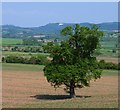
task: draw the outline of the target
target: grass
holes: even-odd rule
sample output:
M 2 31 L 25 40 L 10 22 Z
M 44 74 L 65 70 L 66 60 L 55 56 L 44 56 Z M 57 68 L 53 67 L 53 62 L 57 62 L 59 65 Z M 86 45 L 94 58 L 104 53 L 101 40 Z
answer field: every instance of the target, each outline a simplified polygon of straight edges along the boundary
M 22 39 L 12 38 L 0 38 L 0 44 L 1 42 L 3 46 L 6 45 L 13 45 L 22 44 L 23 40 L 22 42 Z
M 4 56 L 13 55 L 18 56 L 16 55 L 20 56 L 24 56 L 28 57 L 32 55 L 39 55 L 37 54 L 48 56 L 50 55 L 47 53 L 36 53 L 24 52 L 15 52 L 7 51 L 3 51 L 2 54 Z
M 8 70 L 6 71 L 42 71 L 44 67 L 44 65 L 40 65 L 26 64 L 22 64 L 8 63 L 2 63 L 2 70 L 4 71 Z M 105 76 L 117 76 L 118 75 L 118 71 L 116 70 L 103 70 L 102 75 Z
M 118 53 L 114 53 L 112 52 L 114 48 L 115 50 L 116 48 L 116 46 L 117 42 L 115 41 L 102 41 L 101 43 L 100 41 L 101 47 L 100 51 L 101 53 L 100 57 L 101 56 L 108 56 L 116 58 L 118 57 Z
M 7 63 L 2 63 L 2 70 L 5 71 L 42 71 L 44 67 L 43 65 L 39 65 L 25 64 L 21 64 Z
M 105 76 L 118 76 L 119 72 L 116 70 L 103 70 L 102 75 Z
M 7 63 L 2 63 L 2 70 L 5 71 L 5 70 L 9 71 L 7 70 L 12 71 L 17 71 L 15 70 L 20 71 L 42 71 L 44 67 L 44 65 L 40 65 L 26 64 L 21 64 Z M 107 76 L 114 76 L 118 75 L 118 71 L 116 70 L 103 70 L 102 75 Z
M 101 46 L 105 48 L 115 48 L 115 45 L 118 43 L 115 41 L 104 41 L 100 42 Z
M 101 56 L 100 54 L 101 57 L 106 56 L 107 57 L 108 56 L 109 57 L 118 58 L 118 53 L 113 53 L 112 50 L 113 49 L 104 48 L 100 49 Z

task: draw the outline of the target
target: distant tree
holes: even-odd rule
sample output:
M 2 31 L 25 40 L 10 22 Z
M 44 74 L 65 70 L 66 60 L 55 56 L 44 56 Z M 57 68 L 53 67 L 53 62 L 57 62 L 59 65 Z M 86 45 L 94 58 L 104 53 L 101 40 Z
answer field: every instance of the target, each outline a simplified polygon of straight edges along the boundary
M 48 42 L 47 45 L 43 45 L 43 49 L 45 53 L 50 53 L 54 45 L 54 43 L 52 42 Z
M 105 62 L 106 64 L 105 60 L 100 60 L 99 62 L 99 66 L 102 70 L 105 66 Z
M 51 85 L 55 87 L 55 88 L 60 86 L 61 85 L 65 85 L 65 91 L 69 93 L 70 93 L 70 97 L 72 98 L 76 97 L 75 92 L 75 88 L 81 88 L 85 86 L 90 86 L 90 80 L 94 78 L 95 79 L 97 79 L 101 77 L 101 71 L 99 68 L 98 62 L 95 57 L 94 54 L 96 50 L 99 46 L 100 45 L 99 42 L 100 38 L 103 36 L 103 32 L 99 31 L 99 29 L 94 24 L 91 28 L 85 27 L 81 27 L 80 25 L 76 24 L 75 27 L 68 26 L 61 31 L 62 35 L 67 36 L 69 36 L 69 40 L 68 40 L 61 42 L 61 45 L 56 45 L 52 44 L 52 47 L 48 46 L 49 48 L 48 49 L 51 54 L 52 58 L 53 58 L 51 62 L 45 66 L 44 71 L 45 75 L 47 78 L 48 82 L 51 82 Z
M 12 51 L 18 51 L 19 47 L 18 49 L 18 46 L 16 46 L 12 48 Z
M 115 53 L 116 53 L 116 49 L 113 49 L 112 52 Z
M 23 39 L 23 45 L 41 45 L 40 41 L 39 43 L 38 40 L 36 38 L 32 37 L 28 38 Z
M 57 43 L 58 41 L 58 39 L 56 37 L 54 40 L 54 43 Z

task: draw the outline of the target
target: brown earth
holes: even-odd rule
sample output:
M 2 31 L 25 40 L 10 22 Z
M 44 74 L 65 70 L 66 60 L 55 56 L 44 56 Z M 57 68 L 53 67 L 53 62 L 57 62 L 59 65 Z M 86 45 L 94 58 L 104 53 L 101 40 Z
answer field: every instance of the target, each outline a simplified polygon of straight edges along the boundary
M 76 95 L 79 96 L 75 99 L 69 99 L 67 95 L 64 91 L 62 87 L 56 90 L 49 84 L 44 76 L 43 72 L 36 72 L 24 71 L 26 72 L 18 71 L 3 71 L 3 84 L 2 82 L 3 88 L 2 94 L 3 100 L 3 108 L 7 107 L 10 108 L 17 108 L 15 107 L 24 108 L 28 107 L 26 108 L 32 107 L 30 108 L 37 107 L 48 107 L 52 108 L 67 107 L 102 107 L 115 106 L 116 108 L 118 101 L 117 103 L 118 97 L 118 80 L 117 76 L 105 76 L 95 82 L 92 81 L 91 83 L 91 87 L 88 87 L 76 90 Z M 76 103 L 76 105 L 73 104 Z
M 111 62 L 116 63 L 120 62 L 120 58 L 107 57 L 97 57 L 98 60 L 105 60 L 107 62 Z

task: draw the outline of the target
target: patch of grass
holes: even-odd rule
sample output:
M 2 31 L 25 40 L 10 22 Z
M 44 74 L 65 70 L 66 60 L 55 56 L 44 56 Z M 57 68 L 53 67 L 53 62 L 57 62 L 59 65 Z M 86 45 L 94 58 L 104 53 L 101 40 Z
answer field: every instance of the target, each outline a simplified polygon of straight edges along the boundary
M 105 76 L 117 76 L 119 72 L 116 70 L 103 70 L 102 75 Z
M 114 58 L 118 58 L 118 53 L 113 53 L 113 51 L 112 53 L 113 49 L 104 48 L 106 49 L 103 48 L 101 49 L 100 50 L 101 56 L 100 54 L 101 57 L 105 56 L 108 57 L 106 56 Z
M 101 55 L 99 56 L 105 56 L 116 57 L 114 58 L 118 57 L 118 53 L 113 53 L 113 51 L 112 53 L 113 49 L 117 49 L 116 46 L 117 42 L 115 41 L 103 41 L 101 42 L 100 43 L 102 48 L 100 50 Z
M 21 64 L 7 63 L 2 63 L 2 70 L 5 71 L 42 71 L 44 67 L 43 65 L 37 65 L 25 64 Z
M 118 43 L 115 41 L 104 41 L 100 42 L 101 46 L 105 48 L 115 48 L 115 45 Z
M 0 42 L 2 42 L 3 47 L 5 45 L 9 45 L 22 44 L 23 40 L 22 42 L 22 39 L 12 38 L 0 38 Z
M 18 55 L 23 56 L 27 56 L 25 57 L 29 56 L 28 57 L 31 55 L 39 55 L 37 54 L 42 55 L 49 56 L 49 54 L 47 53 L 36 53 L 24 52 L 15 52 L 7 51 L 3 51 L 2 54 L 4 56 L 13 55 L 18 56 L 16 55 L 20 56 Z
M 7 63 L 2 63 L 2 70 L 5 71 L 5 70 L 9 71 L 7 70 L 12 71 L 43 71 L 44 65 L 40 65 L 26 64 L 21 64 Z M 119 72 L 116 70 L 103 70 L 102 75 L 105 76 L 117 76 Z

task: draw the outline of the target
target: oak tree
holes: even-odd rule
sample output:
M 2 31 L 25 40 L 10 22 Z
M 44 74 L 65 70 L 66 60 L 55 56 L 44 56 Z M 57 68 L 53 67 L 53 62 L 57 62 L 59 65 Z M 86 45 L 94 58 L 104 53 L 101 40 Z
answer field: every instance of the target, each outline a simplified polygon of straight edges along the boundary
M 51 49 L 49 45 L 50 52 L 52 59 L 50 63 L 45 66 L 44 71 L 45 75 L 47 78 L 48 82 L 50 82 L 52 86 L 53 86 L 56 88 L 60 86 L 61 85 L 65 85 L 65 88 L 64 88 L 66 92 L 70 93 L 70 97 L 72 98 L 76 97 L 75 92 L 75 88 L 81 88 L 86 86 L 90 86 L 90 80 L 95 79 L 95 80 L 101 77 L 101 71 L 99 67 L 98 62 L 94 53 L 95 53 L 96 49 L 100 46 L 99 41 L 102 36 L 103 36 L 103 32 L 99 30 L 99 28 L 95 25 L 91 26 L 91 28 L 86 27 L 82 27 L 78 24 L 77 23 L 74 27 L 70 26 L 66 27 L 67 28 L 62 29 L 61 33 L 63 36 L 67 36 L 69 39 L 65 41 L 62 41 L 60 45 L 56 45 L 52 44 L 51 47 Z

